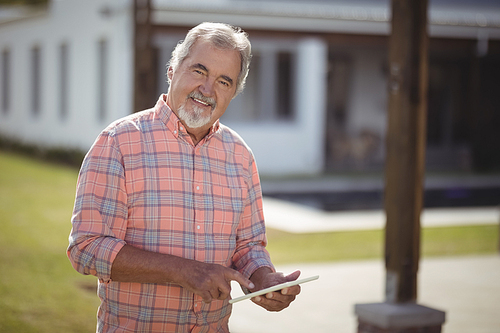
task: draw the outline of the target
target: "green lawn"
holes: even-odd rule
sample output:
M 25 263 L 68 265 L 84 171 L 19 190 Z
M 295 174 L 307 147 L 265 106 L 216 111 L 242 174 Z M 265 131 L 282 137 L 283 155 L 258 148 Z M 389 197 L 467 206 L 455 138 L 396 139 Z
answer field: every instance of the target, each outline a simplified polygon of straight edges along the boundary
M 317 262 L 369 259 L 383 259 L 384 235 L 383 230 L 375 230 L 303 234 L 294 234 L 268 228 L 268 248 L 274 263 Z M 423 257 L 436 256 L 448 256 L 495 253 L 498 249 L 498 233 L 499 227 L 495 225 L 482 225 L 478 226 L 445 227 L 427 228 L 422 230 L 422 237 L 421 252 Z
M 0 332 L 95 332 L 95 315 L 99 301 L 95 293 L 96 278 L 83 276 L 74 271 L 66 256 L 71 214 L 74 198 L 77 175 L 77 169 L 47 163 L 13 154 L 0 151 Z M 383 231 L 360 231 L 297 235 L 274 230 L 268 230 L 269 250 L 275 263 L 312 262 L 382 258 L 383 240 Z M 496 252 L 499 226 L 476 226 L 470 227 L 436 228 L 422 230 L 422 251 L 424 255 L 458 255 Z
M 70 228 L 70 221 L 75 190 L 77 170 L 53 165 L 14 155 L 0 152 L 0 317 L 0 332 L 95 332 L 95 314 L 99 302 L 95 292 L 96 278 L 79 275 L 71 266 L 66 256 L 65 249 L 67 247 Z

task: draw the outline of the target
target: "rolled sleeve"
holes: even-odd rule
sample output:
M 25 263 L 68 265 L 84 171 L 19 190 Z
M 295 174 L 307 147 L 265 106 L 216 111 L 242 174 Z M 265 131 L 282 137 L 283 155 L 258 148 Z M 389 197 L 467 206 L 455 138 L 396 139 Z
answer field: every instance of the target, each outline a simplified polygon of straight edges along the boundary
M 264 247 L 259 245 L 260 246 L 251 246 L 245 251 L 239 253 L 239 257 L 237 261 L 243 266 L 236 269 L 247 278 L 248 278 L 258 269 L 262 267 L 267 267 L 271 268 L 274 273 L 275 269 L 271 262 L 268 252 L 266 251 Z
M 96 141 L 85 158 L 78 178 L 77 191 L 72 219 L 72 228 L 69 239 L 67 254 L 74 268 L 79 272 L 86 275 L 90 274 L 98 277 L 101 281 L 106 282 L 110 280 L 111 268 L 116 255 L 125 244 L 124 238 L 126 230 L 127 206 L 127 196 L 125 187 L 123 163 L 121 155 L 110 133 L 103 132 Z
M 268 267 L 275 271 L 268 252 L 265 248 L 267 244 L 266 233 L 263 213 L 262 196 L 260 182 L 256 165 L 252 158 L 250 167 L 251 175 L 248 180 L 248 196 L 244 211 L 238 232 L 238 245 L 233 258 L 234 267 L 245 276 L 250 277 L 259 267 Z

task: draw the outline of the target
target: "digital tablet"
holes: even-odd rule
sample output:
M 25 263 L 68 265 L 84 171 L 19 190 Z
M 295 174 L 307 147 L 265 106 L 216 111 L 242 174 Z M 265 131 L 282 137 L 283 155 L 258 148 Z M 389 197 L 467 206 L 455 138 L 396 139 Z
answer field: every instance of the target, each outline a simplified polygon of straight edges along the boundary
M 231 304 L 244 300 L 248 299 L 275 291 L 294 286 L 300 284 L 316 280 L 320 277 L 318 275 L 310 277 L 283 283 L 251 293 L 247 294 L 246 295 L 229 300 L 230 305 Z

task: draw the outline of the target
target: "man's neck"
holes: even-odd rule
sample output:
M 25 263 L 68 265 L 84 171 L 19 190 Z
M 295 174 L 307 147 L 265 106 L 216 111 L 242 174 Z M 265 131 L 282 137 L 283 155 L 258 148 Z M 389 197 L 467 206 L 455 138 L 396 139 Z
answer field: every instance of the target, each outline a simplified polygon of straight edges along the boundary
M 194 147 L 195 146 L 209 133 L 210 129 L 206 130 L 207 129 L 191 129 L 184 125 L 186 129 L 193 142 Z

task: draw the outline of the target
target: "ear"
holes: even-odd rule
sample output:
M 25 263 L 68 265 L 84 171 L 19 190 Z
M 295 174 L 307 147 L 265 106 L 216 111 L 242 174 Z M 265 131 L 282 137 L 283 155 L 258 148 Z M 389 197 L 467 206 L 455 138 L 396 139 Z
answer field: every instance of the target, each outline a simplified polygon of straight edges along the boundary
M 173 74 L 173 68 L 170 66 L 169 66 L 167 71 L 167 75 L 169 80 L 172 80 Z

